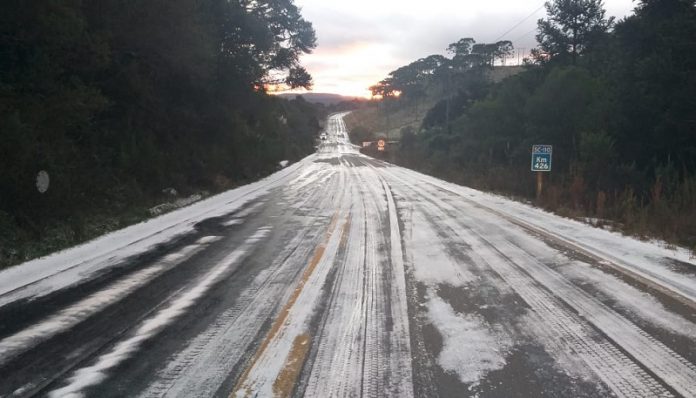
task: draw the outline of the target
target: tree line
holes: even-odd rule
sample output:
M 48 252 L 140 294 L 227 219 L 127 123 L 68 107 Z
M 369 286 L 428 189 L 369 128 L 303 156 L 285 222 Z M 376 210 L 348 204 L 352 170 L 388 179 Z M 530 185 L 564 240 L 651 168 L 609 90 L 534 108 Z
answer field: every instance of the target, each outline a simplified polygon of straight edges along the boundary
M 530 149 L 533 144 L 550 144 L 554 146 L 553 170 L 541 204 L 564 214 L 598 217 L 600 221 L 610 219 L 625 230 L 647 235 L 655 235 L 696 248 L 696 55 L 696 8 L 694 0 L 640 0 L 632 14 L 618 21 L 607 17 L 601 0 L 554 0 L 546 3 L 547 17 L 538 21 L 537 45 L 522 72 L 498 82 L 491 80 L 494 60 L 510 48 L 506 42 L 482 45 L 489 51 L 476 50 L 474 39 L 463 39 L 447 47 L 454 57 L 430 56 L 396 70 L 372 89 L 374 93 L 383 96 L 387 105 L 381 109 L 401 109 L 423 97 L 423 93 L 438 93 L 440 98 L 425 116 L 420 129 L 405 129 L 394 161 L 466 184 L 530 198 L 534 195 L 533 175 L 530 171 Z
M 0 266 L 20 261 L 85 239 L 103 231 L 126 225 L 143 217 L 141 209 L 162 199 L 162 189 L 174 188 L 182 194 L 200 190 L 218 191 L 273 171 L 280 160 L 297 160 L 313 150 L 314 138 L 319 129 L 317 111 L 303 100 L 280 100 L 264 93 L 267 86 L 310 87 L 311 77 L 299 62 L 299 56 L 315 48 L 315 31 L 291 0 L 131 0 L 8 0 L 0 3 L 0 240 Z M 51 182 L 45 194 L 36 190 L 36 175 L 41 169 L 47 172 Z

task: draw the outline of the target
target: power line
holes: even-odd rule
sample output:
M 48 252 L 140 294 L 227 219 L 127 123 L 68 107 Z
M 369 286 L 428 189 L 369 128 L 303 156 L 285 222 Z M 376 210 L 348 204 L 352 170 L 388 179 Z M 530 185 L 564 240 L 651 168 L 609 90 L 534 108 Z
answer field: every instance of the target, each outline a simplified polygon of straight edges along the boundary
M 519 26 L 533 16 L 539 11 L 546 6 L 543 4 L 538 8 L 536 9 L 530 14 L 521 20 L 519 22 L 495 39 L 494 42 L 496 42 Z
M 521 39 L 536 31 L 538 29 L 536 26 L 535 28 L 518 37 L 511 42 L 516 42 Z

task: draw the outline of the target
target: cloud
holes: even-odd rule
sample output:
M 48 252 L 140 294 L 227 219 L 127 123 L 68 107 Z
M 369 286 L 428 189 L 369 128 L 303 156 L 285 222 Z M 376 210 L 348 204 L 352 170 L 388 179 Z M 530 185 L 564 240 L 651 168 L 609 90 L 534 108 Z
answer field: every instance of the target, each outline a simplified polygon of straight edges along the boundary
M 448 44 L 464 37 L 472 37 L 479 42 L 493 41 L 541 6 L 544 1 L 532 0 L 488 0 L 484 1 L 460 0 L 353 0 L 349 2 L 340 0 L 296 0 L 296 4 L 301 7 L 303 16 L 313 24 L 317 32 L 318 46 L 314 53 L 303 57 L 303 63 L 314 77 L 315 85 L 314 91 L 329 91 L 349 95 L 368 95 L 368 87 L 385 77 L 390 71 L 430 54 L 444 54 Z M 545 15 L 542 8 L 501 39 L 512 40 L 516 48 L 525 48 L 526 53 L 535 46 L 536 21 Z M 605 0 L 608 15 L 624 16 L 634 7 L 632 0 Z

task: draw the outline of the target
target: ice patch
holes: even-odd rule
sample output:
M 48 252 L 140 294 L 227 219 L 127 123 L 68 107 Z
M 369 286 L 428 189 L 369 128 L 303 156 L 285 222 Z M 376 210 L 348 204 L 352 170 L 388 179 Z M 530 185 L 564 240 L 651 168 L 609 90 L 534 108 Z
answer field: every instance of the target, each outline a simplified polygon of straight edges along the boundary
M 322 251 L 316 251 L 312 261 L 314 265 L 305 269 L 297 287 L 287 299 L 286 303 L 281 313 L 274 321 L 269 332 L 264 339 L 244 377 L 240 381 L 236 391 L 229 396 L 248 396 L 245 392 L 253 392 L 253 396 L 266 397 L 276 396 L 273 390 L 274 383 L 277 379 L 285 365 L 284 360 L 290 353 L 296 336 L 306 333 L 310 318 L 315 313 L 327 277 L 334 263 L 340 242 L 339 223 L 335 223 L 322 245 Z
M 82 397 L 86 388 L 100 384 L 107 376 L 107 371 L 117 366 L 138 350 L 143 343 L 157 334 L 192 306 L 232 267 L 242 260 L 254 244 L 267 236 L 271 231 L 267 228 L 262 228 L 245 241 L 243 245 L 232 252 L 203 277 L 199 280 L 197 284 L 176 298 L 165 308 L 161 310 L 154 316 L 144 321 L 131 337 L 118 343 L 109 353 L 103 355 L 92 365 L 77 370 L 70 379 L 68 385 L 50 392 L 48 396 L 52 398 L 65 397 Z
M 553 360 L 553 365 L 556 370 L 564 373 L 569 377 L 573 379 L 596 384 L 601 382 L 595 373 L 588 366 L 586 362 L 571 349 L 561 343 L 565 339 L 557 334 L 552 333 L 549 327 L 538 314 L 530 310 L 526 310 L 523 315 L 519 316 L 517 320 L 517 325 L 527 339 L 541 346 L 544 350 Z
M 243 224 L 245 219 L 249 216 L 259 211 L 260 208 L 265 204 L 265 200 L 260 200 L 253 204 L 246 207 L 240 211 L 232 215 L 232 217 L 219 224 L 225 227 L 229 227 L 235 225 L 239 225 Z
M 507 336 L 496 333 L 488 323 L 478 315 L 472 314 L 457 314 L 450 305 L 436 295 L 428 300 L 428 316 L 443 337 L 443 346 L 437 360 L 439 365 L 446 371 L 456 374 L 462 383 L 476 385 L 491 371 L 502 369 L 506 365 L 505 355 L 513 344 Z
M 651 295 L 641 291 L 612 275 L 591 267 L 585 263 L 575 262 L 569 265 L 562 267 L 561 272 L 572 279 L 575 283 L 588 281 L 605 294 L 617 301 L 617 305 L 634 313 L 646 320 L 668 331 L 688 337 L 696 339 L 696 324 L 673 312 L 669 311 L 656 299 Z
M 265 200 L 260 200 L 255 203 L 246 207 L 234 215 L 234 218 L 239 219 L 243 219 L 259 211 L 260 209 L 266 202 Z
M 222 226 L 228 227 L 230 226 L 243 224 L 243 220 L 238 218 L 233 218 L 229 220 L 221 223 Z
M 220 238 L 214 236 L 200 238 L 196 243 L 185 247 L 179 251 L 165 256 L 154 264 L 115 282 L 103 290 L 97 292 L 49 317 L 42 321 L 0 341 L 0 363 L 5 362 L 26 349 L 57 334 L 68 330 L 102 309 L 119 301 L 166 271 L 175 267 L 202 250 L 208 244 Z

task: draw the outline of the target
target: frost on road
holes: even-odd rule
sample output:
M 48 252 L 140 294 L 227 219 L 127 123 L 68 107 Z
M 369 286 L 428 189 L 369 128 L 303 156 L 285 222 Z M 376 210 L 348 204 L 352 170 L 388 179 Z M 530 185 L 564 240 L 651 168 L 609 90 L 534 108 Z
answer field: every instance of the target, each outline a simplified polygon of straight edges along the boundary
M 553 215 L 520 203 L 445 182 L 362 155 L 349 143 L 342 113 L 329 117 L 326 136 L 316 153 L 256 183 L 233 190 L 83 245 L 0 273 L 0 396 L 305 397 L 696 397 L 696 265 L 685 251 L 668 249 L 655 242 L 641 242 Z

